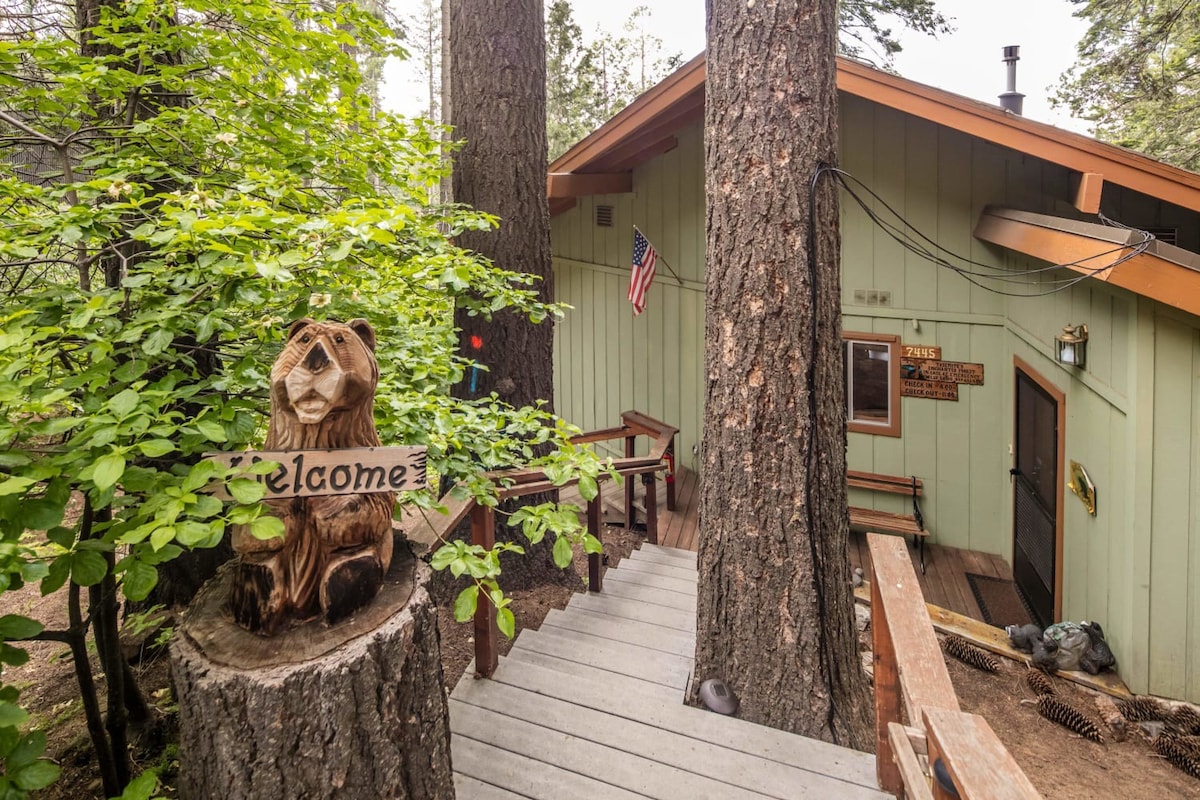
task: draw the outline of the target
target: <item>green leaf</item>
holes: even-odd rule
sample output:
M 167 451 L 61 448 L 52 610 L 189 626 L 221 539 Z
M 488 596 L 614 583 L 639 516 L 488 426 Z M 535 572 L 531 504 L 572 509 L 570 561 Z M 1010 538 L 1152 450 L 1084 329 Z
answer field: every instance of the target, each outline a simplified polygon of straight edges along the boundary
M 137 407 L 140 398 L 137 392 L 131 389 L 125 389 L 110 399 L 107 405 L 113 415 L 119 419 L 123 419 L 125 417 Z
M 23 492 L 36 482 L 34 479 L 22 477 L 10 477 L 0 483 L 0 496 L 15 494 Z
M 210 441 L 221 443 L 226 442 L 228 438 L 224 428 L 219 422 L 209 419 L 204 419 L 196 422 L 195 426 L 200 433 Z
M 6 643 L 0 643 L 0 663 L 15 667 L 20 667 L 27 663 L 30 658 L 29 653 L 24 649 L 10 645 Z
M 170 345 L 174 337 L 173 333 L 169 330 L 162 328 L 156 328 L 150 332 L 143 342 L 142 346 L 142 350 L 148 355 L 154 356 L 160 353 Z
M 253 520 L 250 524 L 250 531 L 253 536 L 258 539 L 264 540 L 283 537 L 285 534 L 285 526 L 282 520 L 277 517 L 270 515 L 263 515 Z
M 591 501 L 597 496 L 599 491 L 597 481 L 592 476 L 583 475 L 579 477 L 578 487 L 579 493 L 584 500 Z
M 70 555 L 70 574 L 73 581 L 81 586 L 91 586 L 99 583 L 107 573 L 108 567 L 105 558 L 98 552 L 91 550 L 77 550 Z
M 266 494 L 266 487 L 261 483 L 255 480 L 246 478 L 239 478 L 228 481 L 227 488 L 231 496 L 239 503 L 245 505 L 256 503 L 264 498 Z
M 41 633 L 44 628 L 42 623 L 24 616 L 9 614 L 0 617 L 0 637 L 6 640 L 21 639 L 28 639 Z
M 39 760 L 18 771 L 12 778 L 16 786 L 27 791 L 33 791 L 45 788 L 58 779 L 61 771 L 59 766 L 47 760 Z
M 123 593 L 130 600 L 137 601 L 145 599 L 158 581 L 158 573 L 155 568 L 139 560 L 131 560 L 125 568 L 121 584 Z
M 573 556 L 571 544 L 565 536 L 559 536 L 554 543 L 552 554 L 555 565 L 564 569 L 570 566 Z
M 47 575 L 40 584 L 40 591 L 43 596 L 47 596 L 61 588 L 66 582 L 70 574 L 72 558 L 69 552 L 57 558 L 51 562 Z
M 151 548 L 156 551 L 160 550 L 167 544 L 174 540 L 176 535 L 176 527 L 168 524 L 157 528 L 153 531 L 150 537 Z
M 506 607 L 497 609 L 496 614 L 496 620 L 497 626 L 500 632 L 510 639 L 514 638 L 515 632 L 515 620 L 514 615 L 511 609 Z
M 454 605 L 454 615 L 457 622 L 465 622 L 473 618 L 475 614 L 477 606 L 479 588 L 477 584 L 472 583 L 461 591 L 456 598 Z
M 176 449 L 174 443 L 166 439 L 150 439 L 138 443 L 138 447 L 142 454 L 148 457 L 153 458 L 160 457 Z
M 26 528 L 32 530 L 49 530 L 59 525 L 63 518 L 66 504 L 55 499 L 43 498 L 30 499 L 26 498 L 21 503 L 19 513 L 20 522 Z
M 150 800 L 154 793 L 159 787 L 159 782 L 157 771 L 149 768 L 128 784 L 122 794 L 117 800 Z
M 583 543 L 585 552 L 591 554 L 599 554 L 603 552 L 603 544 L 598 538 L 590 533 L 585 533 L 583 537 Z
M 46 734 L 41 731 L 35 731 L 21 739 L 17 745 L 12 749 L 5 759 L 5 772 L 9 774 L 31 764 L 44 753 L 46 745 Z
M 26 711 L 13 703 L 9 702 L 0 702 L 0 727 L 17 726 L 23 723 L 28 719 L 29 715 Z
M 126 463 L 124 456 L 118 453 L 110 453 L 97 460 L 94 465 L 92 479 L 97 488 L 103 490 L 111 487 L 118 481 L 125 471 Z

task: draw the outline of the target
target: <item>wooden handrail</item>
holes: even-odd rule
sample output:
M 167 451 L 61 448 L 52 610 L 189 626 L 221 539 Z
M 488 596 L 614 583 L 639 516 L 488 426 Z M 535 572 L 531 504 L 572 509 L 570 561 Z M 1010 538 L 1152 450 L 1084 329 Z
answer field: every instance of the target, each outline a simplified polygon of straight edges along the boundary
M 617 474 L 627 477 L 642 475 L 646 483 L 647 532 L 650 542 L 657 544 L 654 473 L 667 467 L 663 456 L 673 452 L 673 438 L 678 429 L 634 411 L 622 413 L 622 426 L 582 434 L 570 440 L 577 444 L 620 438 L 626 438 L 626 457 L 612 460 L 612 467 Z M 478 505 L 472 497 L 454 498 L 452 490 L 440 499 L 449 514 L 433 516 L 409 512 L 405 514 L 404 529 L 407 539 L 429 551 L 465 518 L 471 516 L 471 543 L 490 549 L 494 544 L 494 509 Z M 476 675 L 489 678 L 498 664 L 498 632 L 494 607 L 485 597 L 478 600 L 474 622 L 475 660 Z M 577 484 L 577 480 L 557 485 L 547 479 L 543 469 L 525 469 L 490 471 L 484 474 L 500 487 L 497 494 L 501 500 L 549 491 Z M 602 541 L 601 499 L 598 493 L 587 505 L 587 528 L 593 536 Z M 602 588 L 602 556 L 588 553 L 588 591 L 600 592 Z M 638 434 L 656 437 L 649 455 L 642 457 L 633 456 L 633 440 Z M 668 479 L 667 509 L 675 510 L 675 496 L 673 480 Z M 627 520 L 632 516 L 632 486 L 627 488 Z M 598 475 L 598 481 L 606 480 L 611 474 L 607 472 Z
M 868 532 L 875 686 L 877 779 L 882 790 L 901 796 L 929 797 L 929 785 L 923 774 L 914 777 L 915 758 L 907 736 L 900 742 L 902 711 L 927 741 L 930 765 L 941 758 L 963 800 L 991 800 L 995 798 L 1030 800 L 1041 797 L 983 718 L 961 712 L 907 548 L 900 538 Z M 934 786 L 932 798 L 949 797 Z M 992 788 L 1003 784 L 1003 792 Z

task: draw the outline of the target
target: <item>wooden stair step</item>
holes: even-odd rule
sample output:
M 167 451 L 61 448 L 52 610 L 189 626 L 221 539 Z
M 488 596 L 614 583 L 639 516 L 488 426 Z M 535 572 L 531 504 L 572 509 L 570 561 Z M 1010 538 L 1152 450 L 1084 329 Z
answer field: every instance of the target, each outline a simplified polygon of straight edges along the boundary
M 644 542 L 638 550 L 634 550 L 632 554 L 646 556 L 653 554 L 673 558 L 681 561 L 688 562 L 683 566 L 688 566 L 694 569 L 697 565 L 697 553 L 681 548 L 662 546 Z
M 667 702 L 682 703 L 683 692 L 676 688 L 580 663 L 576 661 L 516 647 L 499 661 L 501 667 L 508 661 L 520 669 L 535 667 L 559 674 L 559 680 L 567 682 L 584 681 L 597 684 L 614 682 L 622 687 L 620 691 L 655 696 Z M 469 670 L 462 680 L 473 679 Z
M 650 587 L 668 590 L 689 595 L 694 598 L 697 593 L 696 581 L 670 577 L 631 570 L 623 572 L 619 567 L 609 569 L 604 575 L 605 586 L 610 581 L 635 584 Z
M 611 597 L 627 599 L 670 608 L 694 614 L 696 609 L 696 595 L 667 590 L 646 586 L 640 583 L 616 580 L 605 583 L 601 595 Z
M 573 771 L 456 733 L 451 734 L 451 748 L 455 772 L 534 800 L 562 800 L 566 798 L 599 798 L 603 800 L 640 800 L 640 795 Z M 451 726 L 455 726 L 455 708 L 451 704 Z
M 694 653 L 694 636 L 683 632 L 667 629 L 660 626 L 622 619 L 577 608 L 564 610 L 553 609 L 546 615 L 542 628 L 547 626 L 581 632 L 604 638 L 633 644 L 681 656 L 692 657 Z
M 694 634 L 696 618 L 695 614 L 659 606 L 651 606 L 635 601 L 602 595 L 576 593 L 570 601 L 567 608 L 573 607 L 613 616 L 657 625 Z
M 529 650 L 671 687 L 681 691 L 685 688 L 692 669 L 692 658 L 686 657 L 577 632 L 547 626 L 541 630 L 525 630 L 512 648 Z
M 632 572 L 660 575 L 693 582 L 697 580 L 697 573 L 694 568 L 675 566 L 652 561 L 642 560 L 630 557 L 622 560 L 617 569 L 626 570 Z
M 456 800 L 521 800 L 524 796 L 515 793 L 491 784 L 483 782 L 456 772 L 453 776 Z

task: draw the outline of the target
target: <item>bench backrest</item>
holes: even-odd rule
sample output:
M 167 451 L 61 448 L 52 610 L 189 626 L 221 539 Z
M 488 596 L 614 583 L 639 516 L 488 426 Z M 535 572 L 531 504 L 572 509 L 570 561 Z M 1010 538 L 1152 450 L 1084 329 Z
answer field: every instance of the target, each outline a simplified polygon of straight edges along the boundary
M 914 496 L 923 496 L 923 485 L 920 479 L 910 476 L 894 476 L 851 470 L 847 470 L 847 487 Z

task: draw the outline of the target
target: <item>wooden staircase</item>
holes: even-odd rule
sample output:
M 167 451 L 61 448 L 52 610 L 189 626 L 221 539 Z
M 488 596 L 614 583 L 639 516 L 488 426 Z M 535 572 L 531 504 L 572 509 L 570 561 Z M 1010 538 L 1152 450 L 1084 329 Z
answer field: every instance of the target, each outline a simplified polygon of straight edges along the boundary
M 469 669 L 450 697 L 453 767 L 458 798 L 539 798 L 565 800 L 572 798 L 712 798 L 716 800 L 755 798 L 834 800 L 891 798 L 877 789 L 874 756 L 683 705 L 693 663 L 696 589 L 696 553 L 646 544 L 604 575 L 604 594 L 576 594 L 564 611 L 550 611 L 540 630 L 523 630 L 491 679 L 476 679 Z

